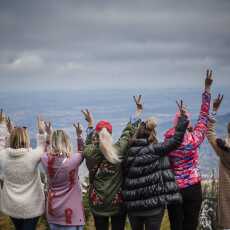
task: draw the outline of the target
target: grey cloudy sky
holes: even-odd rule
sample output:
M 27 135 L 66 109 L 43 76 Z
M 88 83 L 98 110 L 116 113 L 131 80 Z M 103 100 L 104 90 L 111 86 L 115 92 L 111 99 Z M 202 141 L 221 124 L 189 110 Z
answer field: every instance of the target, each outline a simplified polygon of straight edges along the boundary
M 200 86 L 207 67 L 213 67 L 216 77 L 216 85 L 230 85 L 230 0 L 224 0 L 148 0 L 56 0 L 0 0 L 0 90 L 52 89 L 136 88 L 175 87 L 195 87 Z

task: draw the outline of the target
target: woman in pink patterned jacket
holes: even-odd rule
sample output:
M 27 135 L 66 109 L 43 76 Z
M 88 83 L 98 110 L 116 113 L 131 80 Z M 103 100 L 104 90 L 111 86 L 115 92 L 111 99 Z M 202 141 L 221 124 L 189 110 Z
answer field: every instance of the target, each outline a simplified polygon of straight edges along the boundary
M 169 205 L 168 208 L 169 217 L 171 226 L 171 230 L 196 230 L 198 223 L 198 218 L 202 200 L 201 179 L 198 164 L 199 166 L 199 147 L 203 142 L 206 136 L 207 132 L 207 125 L 210 106 L 211 95 L 210 93 L 212 81 L 212 71 L 207 70 L 207 74 L 205 82 L 205 90 L 202 96 L 202 103 L 199 117 L 198 121 L 194 127 L 190 124 L 188 129 L 184 136 L 184 140 L 179 148 L 169 154 L 170 162 L 176 178 L 177 183 L 180 189 L 183 199 L 183 203 L 175 205 Z M 170 128 L 165 135 L 165 141 L 173 136 L 175 132 L 175 128 Z M 174 127 L 177 123 L 178 118 L 177 114 L 174 120 Z
M 70 140 L 67 134 L 62 130 L 57 130 L 53 132 L 50 139 L 50 143 L 51 149 L 46 152 L 42 157 L 42 163 L 47 173 L 48 183 L 49 187 L 48 192 L 48 197 L 46 201 L 46 216 L 51 230 L 82 230 L 85 222 L 84 217 L 84 212 L 82 200 L 82 194 L 81 189 L 79 183 L 78 173 L 79 167 L 83 159 L 82 151 L 83 149 L 83 141 L 81 136 L 82 130 L 79 124 L 76 127 L 78 139 L 78 153 L 74 154 L 71 154 L 71 149 Z

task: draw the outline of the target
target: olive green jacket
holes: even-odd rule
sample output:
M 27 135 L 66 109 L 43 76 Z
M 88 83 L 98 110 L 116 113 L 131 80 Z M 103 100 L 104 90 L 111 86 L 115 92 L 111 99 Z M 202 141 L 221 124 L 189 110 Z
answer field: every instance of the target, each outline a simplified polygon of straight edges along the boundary
M 123 206 L 123 199 L 121 193 L 121 188 L 123 181 L 123 176 L 122 163 L 114 164 L 108 162 L 101 152 L 98 144 L 93 144 L 91 140 L 92 135 L 88 135 L 85 146 L 84 151 L 84 156 L 86 160 L 86 164 L 89 171 L 90 190 L 89 193 L 89 202 L 91 210 L 95 215 L 109 216 L 117 214 L 121 210 Z M 140 121 L 138 121 L 133 125 L 129 122 L 123 131 L 121 136 L 114 146 L 118 149 L 122 157 L 125 155 L 127 151 L 129 138 L 133 135 Z

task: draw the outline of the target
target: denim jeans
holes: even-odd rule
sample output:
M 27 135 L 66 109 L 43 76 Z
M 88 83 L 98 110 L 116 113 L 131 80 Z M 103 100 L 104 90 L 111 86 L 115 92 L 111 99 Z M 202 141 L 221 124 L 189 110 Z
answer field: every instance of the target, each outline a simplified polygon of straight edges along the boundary
M 50 230 L 83 230 L 83 225 L 81 226 L 68 226 L 53 224 L 49 224 Z

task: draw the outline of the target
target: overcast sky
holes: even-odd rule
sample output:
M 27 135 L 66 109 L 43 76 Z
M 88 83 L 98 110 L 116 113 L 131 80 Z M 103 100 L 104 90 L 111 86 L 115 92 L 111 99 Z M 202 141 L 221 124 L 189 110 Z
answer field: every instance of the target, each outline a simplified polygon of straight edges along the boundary
M 123 88 L 200 87 L 207 67 L 212 67 L 216 76 L 216 84 L 230 86 L 230 0 L 167 0 L 129 0 L 33 0 L 0 0 L 0 90 L 51 89 L 80 89 Z

